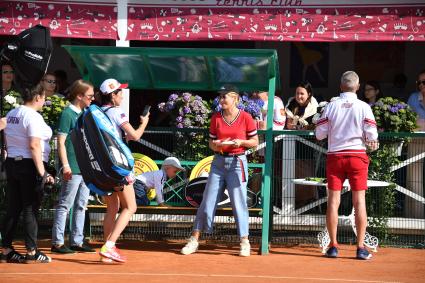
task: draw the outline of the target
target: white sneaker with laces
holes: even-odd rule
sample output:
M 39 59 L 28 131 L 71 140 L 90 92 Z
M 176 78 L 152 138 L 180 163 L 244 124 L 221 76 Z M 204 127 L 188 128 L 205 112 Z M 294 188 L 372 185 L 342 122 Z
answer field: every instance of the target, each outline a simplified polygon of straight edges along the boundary
M 181 254 L 186 255 L 188 255 L 194 253 L 198 250 L 199 243 L 195 237 L 191 236 L 189 239 L 188 243 L 181 249 Z
M 239 256 L 247 257 L 250 256 L 250 244 L 248 239 L 242 239 L 240 245 L 240 251 Z

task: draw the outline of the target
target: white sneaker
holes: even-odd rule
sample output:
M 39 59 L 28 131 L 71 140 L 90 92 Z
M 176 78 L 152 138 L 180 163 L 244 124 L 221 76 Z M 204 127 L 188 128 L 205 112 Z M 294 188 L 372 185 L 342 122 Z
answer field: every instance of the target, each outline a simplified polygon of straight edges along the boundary
M 250 256 L 250 244 L 248 239 L 242 239 L 240 245 L 240 251 L 239 256 L 247 257 Z
M 191 236 L 188 242 L 181 250 L 181 254 L 186 255 L 188 255 L 194 253 L 198 250 L 199 243 L 195 237 Z

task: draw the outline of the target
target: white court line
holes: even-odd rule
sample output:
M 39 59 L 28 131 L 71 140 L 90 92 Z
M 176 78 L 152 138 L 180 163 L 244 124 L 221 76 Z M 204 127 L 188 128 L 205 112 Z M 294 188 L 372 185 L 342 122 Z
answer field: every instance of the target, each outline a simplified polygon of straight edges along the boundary
M 220 274 L 189 274 L 172 273 L 168 274 L 158 273 L 142 273 L 138 272 L 110 273 L 101 272 L 96 273 L 78 272 L 37 272 L 33 273 L 29 272 L 25 273 L 21 272 L 1 272 L 0 277 L 7 275 L 69 275 L 100 275 L 131 276 L 164 276 L 195 277 L 213 277 L 236 278 L 244 278 L 248 279 L 252 278 L 263 279 L 281 279 L 304 280 L 318 281 L 345 282 L 351 282 L 374 283 L 395 283 L 398 281 L 385 281 L 363 280 L 346 279 L 336 278 L 325 278 L 303 277 L 278 276 L 258 275 L 242 275 Z

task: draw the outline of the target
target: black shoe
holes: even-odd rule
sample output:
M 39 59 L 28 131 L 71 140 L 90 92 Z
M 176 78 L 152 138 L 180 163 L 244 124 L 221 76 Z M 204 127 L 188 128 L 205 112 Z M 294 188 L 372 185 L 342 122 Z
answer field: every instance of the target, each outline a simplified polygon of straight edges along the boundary
M 34 255 L 32 255 L 26 254 L 25 259 L 25 263 L 29 264 L 36 263 L 49 263 L 51 262 L 51 258 L 45 255 L 45 254 L 38 250 L 37 249 Z
M 59 246 L 53 245 L 51 248 L 51 252 L 61 254 L 73 254 L 76 252 L 63 245 Z
M 80 246 L 76 245 L 70 247 L 71 250 L 75 252 L 90 253 L 96 253 L 96 250 L 92 248 L 88 245 L 84 243 Z
M 25 259 L 25 257 L 21 254 L 14 250 L 12 250 L 6 255 L 5 256 L 2 252 L 0 255 L 0 262 L 5 263 L 23 263 Z

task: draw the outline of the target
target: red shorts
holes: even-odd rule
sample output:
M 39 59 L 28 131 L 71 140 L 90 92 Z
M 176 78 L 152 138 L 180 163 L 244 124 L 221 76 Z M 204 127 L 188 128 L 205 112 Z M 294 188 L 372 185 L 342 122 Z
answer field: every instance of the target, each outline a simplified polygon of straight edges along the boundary
M 367 189 L 368 171 L 369 160 L 366 153 L 340 153 L 336 154 L 328 154 L 327 159 L 326 169 L 326 173 L 328 185 L 328 189 L 338 191 L 342 190 L 343 184 L 346 179 L 348 179 L 351 187 L 351 190 L 356 191 L 365 190 Z

